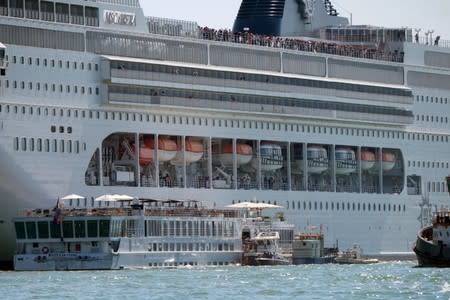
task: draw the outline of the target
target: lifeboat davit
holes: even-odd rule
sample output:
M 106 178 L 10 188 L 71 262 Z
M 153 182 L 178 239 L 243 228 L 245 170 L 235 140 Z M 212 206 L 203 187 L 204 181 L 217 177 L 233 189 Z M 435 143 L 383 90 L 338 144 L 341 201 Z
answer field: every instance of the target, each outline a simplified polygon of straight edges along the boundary
M 265 143 L 260 145 L 261 170 L 262 171 L 274 171 L 279 169 L 283 167 L 283 158 L 282 153 L 281 146 L 274 144 L 269 143 Z M 253 158 L 252 161 L 252 167 L 257 170 L 258 167 L 258 158 Z
M 329 166 L 329 161 L 327 151 L 323 146 L 319 145 L 308 145 L 307 150 L 307 163 L 308 173 L 317 174 L 321 173 L 327 170 Z M 300 169 L 303 173 L 304 169 L 304 160 L 302 159 L 297 161 L 296 160 L 297 169 Z
M 191 139 L 186 139 L 185 142 L 185 151 L 181 150 L 181 145 L 177 146 L 178 150 L 175 157 L 171 162 L 174 165 L 182 164 L 185 161 L 188 164 L 196 162 L 200 160 L 203 156 L 204 151 L 203 144 L 199 141 Z M 184 156 L 184 161 L 183 159 L 183 154 Z
M 352 173 L 356 171 L 357 165 L 355 151 L 349 148 L 336 148 L 335 151 L 336 170 L 336 174 L 341 175 L 347 175 Z
M 238 166 L 246 164 L 250 162 L 252 158 L 253 154 L 253 149 L 250 145 L 246 144 L 236 144 L 236 161 Z M 233 147 L 232 143 L 228 143 L 225 147 L 222 154 L 220 154 L 220 162 L 226 166 L 232 166 L 233 164 Z
M 176 156 L 177 150 L 176 142 L 167 137 L 158 137 L 158 158 L 159 162 L 166 162 L 171 160 Z M 154 157 L 154 138 L 149 138 L 144 140 L 144 144 L 140 148 L 139 154 L 140 154 L 139 160 L 141 165 L 149 164 L 153 161 Z
M 369 150 L 362 150 L 361 153 L 361 169 L 364 170 L 368 170 L 375 166 L 376 158 L 375 153 Z

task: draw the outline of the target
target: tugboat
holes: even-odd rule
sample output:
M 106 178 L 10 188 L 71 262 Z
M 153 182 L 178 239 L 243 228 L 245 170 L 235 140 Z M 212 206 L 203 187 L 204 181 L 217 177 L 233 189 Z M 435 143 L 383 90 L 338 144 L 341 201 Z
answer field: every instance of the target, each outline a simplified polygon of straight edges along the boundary
M 435 213 L 433 217 L 432 225 L 424 228 L 419 231 L 415 247 L 413 249 L 416 254 L 418 261 L 418 265 L 421 267 L 450 267 L 450 210 L 446 209 Z M 446 180 L 450 191 L 450 176 L 446 178 Z
M 322 232 L 322 225 L 319 233 L 309 230 L 309 232 L 296 234 L 293 241 L 292 250 L 293 254 L 292 255 L 293 265 L 305 264 L 326 264 L 334 262 L 338 252 L 338 247 L 330 248 L 324 248 L 324 235 Z M 316 227 L 313 226 L 308 226 L 312 229 Z

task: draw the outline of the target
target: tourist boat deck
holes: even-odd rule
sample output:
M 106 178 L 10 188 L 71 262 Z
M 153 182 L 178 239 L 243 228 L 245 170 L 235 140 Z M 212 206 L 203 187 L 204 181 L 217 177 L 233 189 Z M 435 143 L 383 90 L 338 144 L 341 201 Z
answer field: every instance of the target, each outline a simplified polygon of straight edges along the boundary
M 26 211 L 24 216 L 14 218 L 17 242 L 17 253 L 14 257 L 14 266 L 16 270 L 72 270 L 138 268 L 155 267 L 173 267 L 185 265 L 224 265 L 240 263 L 242 254 L 241 227 L 241 211 L 227 209 L 210 209 L 202 207 L 199 202 L 142 200 L 135 200 L 124 203 L 113 203 L 119 207 L 63 208 L 59 202 L 53 210 L 39 210 Z

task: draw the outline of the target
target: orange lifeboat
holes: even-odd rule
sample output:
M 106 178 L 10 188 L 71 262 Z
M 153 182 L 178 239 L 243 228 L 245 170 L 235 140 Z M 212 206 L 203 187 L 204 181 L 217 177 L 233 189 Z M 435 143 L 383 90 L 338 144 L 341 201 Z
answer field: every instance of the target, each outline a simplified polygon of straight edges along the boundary
M 183 155 L 184 153 L 185 162 L 188 164 L 196 162 L 200 160 L 203 156 L 204 150 L 203 145 L 200 141 L 192 139 L 186 139 L 185 142 L 185 151 L 182 150 L 181 144 L 177 145 L 177 152 L 175 158 L 170 162 L 174 165 L 181 164 L 183 163 Z
M 376 159 L 375 153 L 369 150 L 362 150 L 361 153 L 361 166 L 362 170 L 368 170 L 372 168 L 375 165 Z
M 382 155 L 382 161 L 383 171 L 389 171 L 393 169 L 395 165 L 396 157 L 394 153 L 390 152 L 383 152 Z
M 144 166 L 149 164 L 153 162 L 153 149 L 148 148 L 144 145 L 141 145 L 139 151 L 139 162 L 141 166 Z
M 161 162 L 165 162 L 170 160 L 174 158 L 176 154 L 177 147 L 174 141 L 167 137 L 158 137 L 158 160 Z M 153 161 L 154 149 L 155 147 L 153 138 L 144 139 L 144 144 L 140 148 L 139 154 L 140 154 L 139 160 L 141 165 L 149 164 Z
M 236 144 L 236 157 L 237 165 L 243 165 L 248 163 L 251 161 L 253 153 L 253 149 L 250 145 L 242 143 L 238 143 L 240 144 Z M 233 145 L 234 144 L 230 143 L 224 147 L 223 152 L 220 156 L 220 158 L 221 162 L 225 165 L 229 165 L 229 166 L 233 165 Z
M 396 155 L 393 153 L 388 151 L 386 152 L 383 151 L 382 153 L 381 160 L 382 170 L 385 172 L 387 172 L 393 169 L 395 165 L 396 161 Z M 372 168 L 373 171 L 379 171 L 379 164 L 374 164 L 374 165 Z

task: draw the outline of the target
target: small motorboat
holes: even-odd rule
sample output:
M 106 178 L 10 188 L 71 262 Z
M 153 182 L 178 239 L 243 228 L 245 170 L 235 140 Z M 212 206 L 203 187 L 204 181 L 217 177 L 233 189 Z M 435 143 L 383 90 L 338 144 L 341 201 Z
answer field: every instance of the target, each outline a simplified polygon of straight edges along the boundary
M 368 264 L 379 263 L 378 259 L 374 259 L 366 258 L 363 257 L 363 252 L 359 245 L 354 244 L 353 247 L 345 251 L 340 254 L 335 258 L 335 262 L 339 264 Z

